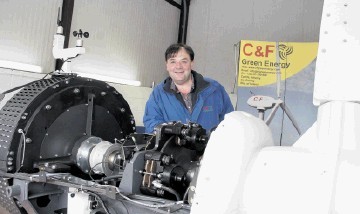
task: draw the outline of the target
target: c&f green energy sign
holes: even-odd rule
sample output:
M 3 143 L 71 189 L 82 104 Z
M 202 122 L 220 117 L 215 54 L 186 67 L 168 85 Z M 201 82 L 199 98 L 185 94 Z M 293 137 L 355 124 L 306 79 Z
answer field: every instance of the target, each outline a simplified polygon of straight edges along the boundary
M 285 42 L 275 42 L 259 41 L 241 40 L 240 49 L 239 67 L 238 86 L 251 87 L 255 87 L 264 86 L 276 83 L 277 79 L 276 74 L 280 74 L 282 80 L 290 77 L 304 69 L 311 62 L 316 58 L 317 53 L 318 43 L 307 43 Z

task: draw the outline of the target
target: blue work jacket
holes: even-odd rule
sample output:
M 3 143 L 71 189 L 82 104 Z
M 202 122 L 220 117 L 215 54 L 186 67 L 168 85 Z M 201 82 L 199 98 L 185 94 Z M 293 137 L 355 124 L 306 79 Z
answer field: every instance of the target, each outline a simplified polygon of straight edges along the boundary
M 196 101 L 193 105 L 193 109 L 191 113 L 186 109 L 185 105 L 176 98 L 176 94 L 165 90 L 165 81 L 156 86 L 150 96 L 146 104 L 144 118 L 143 116 L 143 121 L 146 133 L 151 133 L 157 125 L 165 122 L 176 121 L 180 121 L 183 123 L 193 122 L 198 123 L 209 132 L 209 131 L 215 127 L 224 119 L 224 115 L 234 110 L 230 99 L 223 86 L 216 81 L 208 78 L 204 78 L 199 74 L 193 72 L 195 79 L 199 79 L 199 78 L 207 83 L 205 88 L 198 92 Z

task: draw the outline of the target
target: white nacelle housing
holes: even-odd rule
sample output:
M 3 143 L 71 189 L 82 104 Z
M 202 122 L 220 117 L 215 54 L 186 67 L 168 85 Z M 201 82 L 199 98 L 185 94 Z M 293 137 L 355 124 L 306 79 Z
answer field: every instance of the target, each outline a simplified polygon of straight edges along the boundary
M 256 214 L 273 213 L 290 214 L 360 213 L 360 156 L 360 86 L 358 78 L 359 72 L 356 64 L 360 47 L 360 2 L 355 0 L 342 1 L 334 0 L 325 0 L 324 5 L 316 70 L 314 97 L 314 104 L 319 105 L 317 120 L 313 126 L 291 147 L 272 146 L 271 135 L 262 121 L 241 112 L 234 112 L 226 115 L 225 119 L 211 137 L 200 168 L 194 202 L 191 212 L 196 214 L 209 213 L 237 213 Z

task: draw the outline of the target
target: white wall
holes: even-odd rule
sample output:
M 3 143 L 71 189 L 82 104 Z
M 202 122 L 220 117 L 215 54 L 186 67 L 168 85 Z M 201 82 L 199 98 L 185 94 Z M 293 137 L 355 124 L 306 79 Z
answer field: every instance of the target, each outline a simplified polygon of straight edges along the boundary
M 75 0 L 72 27 L 71 32 L 81 29 L 90 33 L 90 37 L 84 40 L 84 46 L 86 49 L 86 54 L 75 60 L 73 70 L 77 71 L 100 74 L 124 79 L 141 81 L 142 86 L 150 87 L 153 81 L 158 82 L 166 76 L 164 53 L 165 49 L 171 44 L 177 41 L 179 18 L 181 13 L 179 9 L 162 0 L 108 0 L 104 1 L 92 0 Z M 70 45 L 74 46 L 76 38 L 71 36 Z
M 62 0 L 0 0 L 0 60 L 4 60 L 25 63 L 40 66 L 45 72 L 54 67 L 54 59 L 51 54 L 51 51 L 53 36 L 56 31 L 56 25 L 58 8 L 61 7 Z
M 187 43 L 192 46 L 195 52 L 195 69 L 206 76 L 212 77 L 222 83 L 228 92 L 232 92 L 235 80 L 236 67 L 235 66 L 234 45 L 243 39 L 250 40 L 278 41 L 289 42 L 317 42 L 319 38 L 319 31 L 323 0 L 258 0 L 250 1 L 228 0 L 221 1 L 217 0 L 191 0 Z
M 84 40 L 85 54 L 73 60 L 72 68 L 76 72 L 95 73 L 107 76 L 140 81 L 144 87 L 135 87 L 113 84 L 123 95 L 128 102 L 133 112 L 137 125 L 142 125 L 142 118 L 146 101 L 151 91 L 150 87 L 153 81 L 157 83 L 166 76 L 164 57 L 164 52 L 168 45 L 177 41 L 178 27 L 180 13 L 179 9 L 162 0 L 151 1 L 145 0 L 108 0 L 104 1 L 90 0 L 75 0 L 71 33 L 80 29 L 90 33 L 90 37 Z M 1 0 L 0 5 L 0 60 L 7 60 L 41 66 L 44 73 L 53 71 L 55 61 L 51 53 L 53 36 L 56 31 L 56 24 L 58 9 L 62 5 L 62 0 Z M 0 63 L 0 92 L 7 90 L 34 80 L 42 78 L 45 74 L 33 74 L 11 69 L 3 69 Z M 74 47 L 76 38 L 71 37 L 68 47 Z M 4 101 L 0 103 L 1 108 L 12 95 L 7 95 Z
M 149 87 L 153 81 L 157 84 L 164 79 L 167 74 L 164 62 L 164 52 L 168 45 L 177 41 L 178 27 L 180 12 L 177 8 L 162 0 L 108 0 L 104 1 L 88 0 L 75 0 L 72 31 L 81 29 L 90 33 L 90 38 L 84 39 L 85 55 L 81 56 L 73 62 L 75 70 L 127 79 L 140 80 L 144 87 L 116 86 L 128 101 L 133 111 L 137 125 L 142 125 L 142 116 L 146 101 L 151 90 Z M 283 41 L 318 41 L 319 28 L 323 0 L 272 0 L 246 1 L 228 0 L 224 1 L 212 0 L 192 0 L 190 6 L 189 23 L 187 43 L 193 47 L 195 52 L 195 69 L 204 75 L 215 79 L 224 85 L 227 91 L 231 93 L 235 79 L 235 73 L 234 44 L 243 39 Z M 54 62 L 51 52 L 53 36 L 56 30 L 56 20 L 58 8 L 61 4 L 62 0 L 1 0 L 0 5 L 0 60 L 10 60 L 42 66 L 44 72 L 49 72 L 53 70 Z M 36 74 L 32 75 L 21 71 L 0 69 L 0 92 L 44 76 Z M 70 38 L 69 47 L 73 47 L 76 39 Z M 231 94 L 232 102 L 236 103 L 236 95 Z

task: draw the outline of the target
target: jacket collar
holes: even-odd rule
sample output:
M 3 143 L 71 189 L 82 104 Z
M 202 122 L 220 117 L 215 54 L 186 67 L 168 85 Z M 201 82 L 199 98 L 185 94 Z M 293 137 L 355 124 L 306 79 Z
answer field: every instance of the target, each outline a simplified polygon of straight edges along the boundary
M 192 70 L 191 73 L 193 75 L 193 79 L 194 79 L 192 92 L 197 93 L 198 93 L 208 86 L 210 83 L 204 79 L 204 77 L 200 74 L 195 71 Z M 172 79 L 169 77 L 167 77 L 164 81 L 164 85 L 163 87 L 166 92 L 172 93 L 176 93 L 177 92 L 171 89 Z

